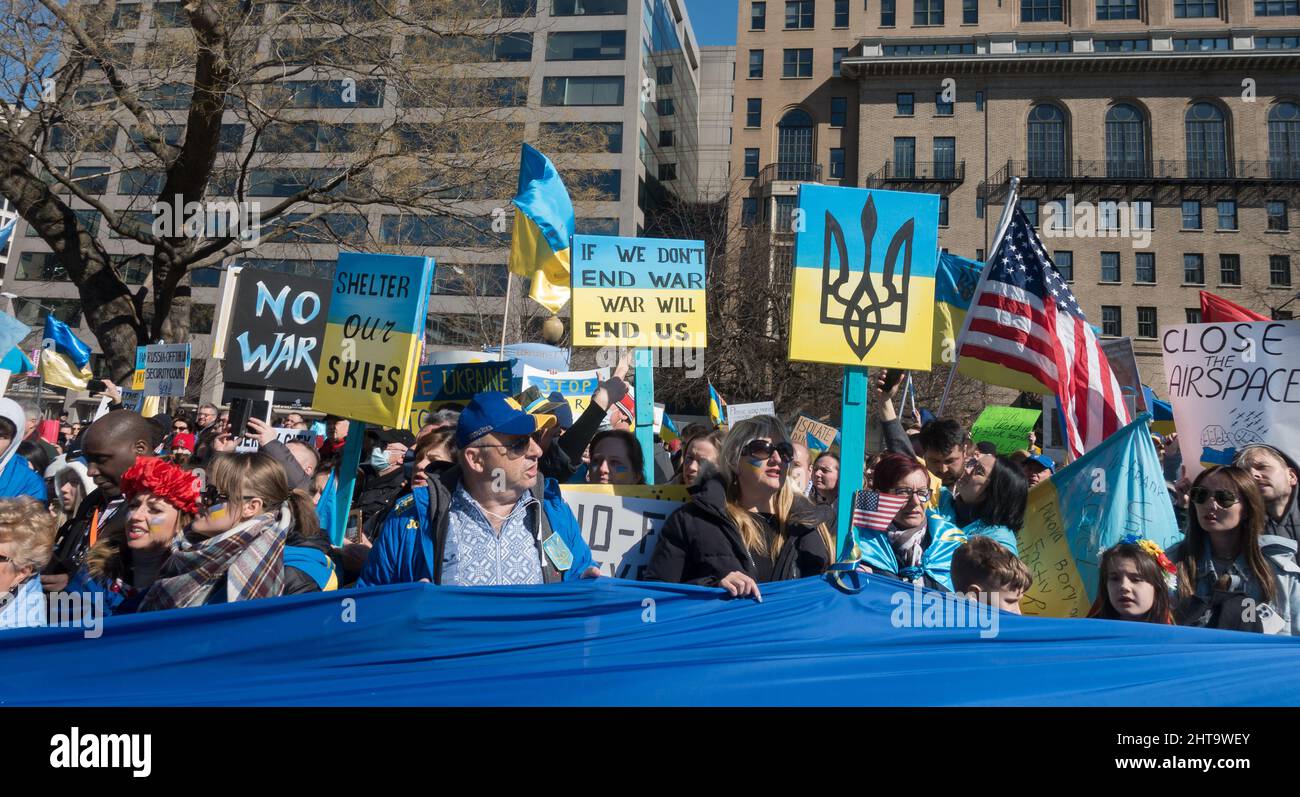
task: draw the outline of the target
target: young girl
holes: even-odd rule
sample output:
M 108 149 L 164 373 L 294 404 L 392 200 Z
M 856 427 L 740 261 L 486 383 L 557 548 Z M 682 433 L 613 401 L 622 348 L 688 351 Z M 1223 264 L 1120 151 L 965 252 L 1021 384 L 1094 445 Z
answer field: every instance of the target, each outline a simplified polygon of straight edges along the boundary
M 1104 551 L 1099 566 L 1099 580 L 1096 600 L 1089 613 L 1089 617 L 1164 624 L 1172 624 L 1170 593 L 1174 590 L 1176 581 L 1176 568 L 1156 542 L 1129 534 L 1121 542 Z

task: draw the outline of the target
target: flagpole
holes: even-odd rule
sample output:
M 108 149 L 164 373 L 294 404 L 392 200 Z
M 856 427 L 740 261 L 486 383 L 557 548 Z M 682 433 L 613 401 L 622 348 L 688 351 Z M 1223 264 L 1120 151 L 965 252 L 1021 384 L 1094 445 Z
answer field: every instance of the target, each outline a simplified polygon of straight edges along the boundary
M 988 254 L 972 297 L 978 297 L 986 283 L 991 264 L 1002 243 L 1003 238 L 1012 220 L 1017 199 L 1020 178 L 1012 175 L 1007 197 L 994 240 L 994 244 Z M 974 309 L 968 307 L 964 319 L 961 331 L 954 344 L 953 353 L 953 360 L 938 410 L 938 416 L 942 417 L 955 377 L 961 343 L 968 332 Z
M 508 271 L 508 276 L 505 300 L 505 308 L 503 312 L 503 322 L 498 361 L 504 361 L 505 357 L 505 350 L 509 311 L 512 299 L 513 271 Z

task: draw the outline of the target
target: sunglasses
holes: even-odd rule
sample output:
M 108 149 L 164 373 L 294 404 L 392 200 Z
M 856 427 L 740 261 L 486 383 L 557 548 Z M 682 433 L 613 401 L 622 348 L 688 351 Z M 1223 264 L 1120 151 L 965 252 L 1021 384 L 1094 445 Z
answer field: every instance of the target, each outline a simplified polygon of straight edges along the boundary
M 472 448 L 501 448 L 505 449 L 508 457 L 514 459 L 524 456 L 530 448 L 531 444 L 535 441 L 540 446 L 544 433 L 540 431 L 531 435 L 520 437 L 515 442 L 508 444 L 497 443 L 497 444 L 486 443 L 469 446 Z
M 759 438 L 746 444 L 742 451 L 743 456 L 769 458 L 774 452 L 780 455 L 783 461 L 788 462 L 792 460 L 794 453 L 793 445 L 787 442 L 773 443 Z
M 1230 491 L 1221 489 L 1212 491 L 1203 487 L 1195 487 L 1190 492 L 1190 497 L 1193 502 L 1199 505 L 1204 504 L 1212 497 L 1220 507 L 1227 508 L 1236 504 L 1239 500 L 1238 496 L 1234 493 Z
M 229 500 L 229 495 L 221 492 L 213 485 L 209 484 L 200 493 L 200 500 L 205 507 L 211 507 L 215 505 Z

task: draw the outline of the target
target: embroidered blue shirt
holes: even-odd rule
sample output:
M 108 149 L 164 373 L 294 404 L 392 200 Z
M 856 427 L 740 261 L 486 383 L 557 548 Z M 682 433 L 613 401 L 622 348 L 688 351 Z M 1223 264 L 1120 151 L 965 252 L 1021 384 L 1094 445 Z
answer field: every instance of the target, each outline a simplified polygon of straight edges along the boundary
M 543 583 L 541 564 L 534 536 L 527 521 L 529 510 L 540 503 L 528 491 L 516 504 L 503 524 L 499 535 L 493 528 L 483 509 L 462 485 L 458 485 L 452 497 L 448 519 L 448 528 L 442 558 L 441 583 L 445 585 L 470 586 L 530 585 Z

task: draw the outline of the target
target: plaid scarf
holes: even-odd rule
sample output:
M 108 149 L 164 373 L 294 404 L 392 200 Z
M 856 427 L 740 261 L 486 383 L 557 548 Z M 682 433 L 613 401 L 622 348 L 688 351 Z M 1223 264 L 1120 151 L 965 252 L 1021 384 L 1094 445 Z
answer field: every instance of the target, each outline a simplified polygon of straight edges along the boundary
M 283 588 L 283 554 L 292 517 L 287 508 L 281 508 L 279 515 L 267 513 L 244 522 L 220 539 L 206 541 L 187 549 L 174 551 L 163 566 L 156 581 L 141 603 L 139 612 L 203 605 L 224 576 L 227 603 L 281 595 Z

